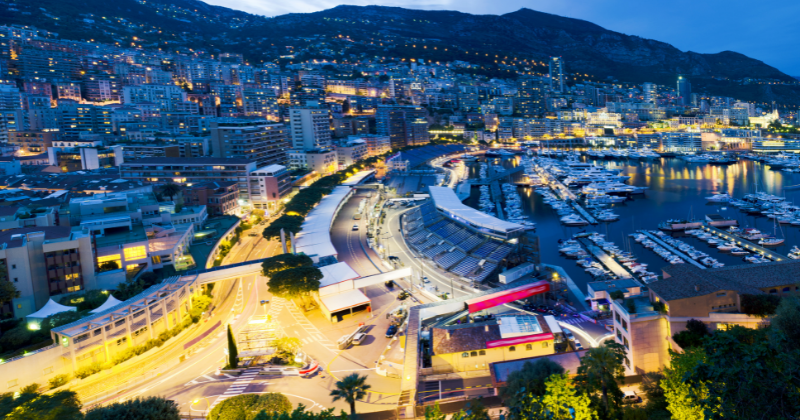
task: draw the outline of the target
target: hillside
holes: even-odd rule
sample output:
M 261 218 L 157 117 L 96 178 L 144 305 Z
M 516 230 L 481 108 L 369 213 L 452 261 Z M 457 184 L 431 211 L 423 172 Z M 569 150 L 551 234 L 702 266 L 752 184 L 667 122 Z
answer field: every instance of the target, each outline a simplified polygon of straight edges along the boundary
M 687 75 L 697 89 L 706 88 L 713 94 L 732 94 L 748 100 L 766 102 L 779 98 L 800 105 L 800 97 L 793 86 L 774 85 L 769 89 L 747 88 L 738 81 L 747 78 L 797 83 L 795 79 L 762 62 L 732 51 L 707 54 L 681 51 L 667 43 L 611 31 L 590 22 L 524 9 L 503 15 L 474 15 L 452 11 L 434 11 L 375 6 L 340 6 L 314 13 L 285 15 L 267 18 L 208 4 L 195 0 L 39 0 L 35 2 L 8 3 L 18 10 L 0 14 L 0 23 L 29 24 L 58 32 L 64 38 L 91 39 L 128 45 L 132 42 L 143 47 L 192 48 L 214 54 L 223 51 L 243 53 L 251 62 L 273 61 L 288 51 L 303 51 L 295 59 L 322 58 L 346 59 L 384 57 L 430 59 L 435 61 L 464 60 L 494 69 L 498 66 L 535 74 L 547 72 L 544 64 L 551 55 L 563 56 L 568 73 L 582 73 L 590 80 L 614 80 L 635 83 L 649 81 L 673 86 L 678 74 Z M 341 34 L 348 44 L 335 43 Z M 319 40 L 325 40 L 325 48 L 318 46 Z

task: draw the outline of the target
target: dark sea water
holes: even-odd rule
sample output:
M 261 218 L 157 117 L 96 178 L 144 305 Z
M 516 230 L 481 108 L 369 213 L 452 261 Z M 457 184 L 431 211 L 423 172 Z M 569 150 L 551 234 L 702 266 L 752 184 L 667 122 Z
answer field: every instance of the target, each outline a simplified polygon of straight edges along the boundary
M 745 214 L 732 206 L 708 203 L 705 197 L 718 193 L 727 193 L 738 199 L 757 190 L 786 197 L 787 201 L 800 205 L 800 190 L 786 190 L 785 187 L 800 185 L 800 173 L 789 173 L 771 170 L 767 164 L 743 159 L 734 164 L 723 166 L 687 162 L 676 158 L 663 158 L 651 161 L 584 159 L 607 168 L 622 169 L 622 174 L 631 176 L 627 184 L 649 187 L 644 195 L 637 195 L 625 202 L 608 207 L 621 216 L 619 221 L 581 227 L 565 227 L 560 222 L 560 216 L 531 188 L 519 187 L 524 211 L 537 226 L 540 243 L 542 263 L 562 265 L 583 292 L 592 279 L 575 261 L 561 256 L 557 248 L 558 240 L 570 238 L 573 234 L 584 231 L 605 233 L 607 239 L 634 253 L 640 262 L 648 264 L 648 270 L 660 275 L 660 269 L 669 264 L 651 250 L 645 248 L 627 236 L 639 229 L 656 230 L 659 223 L 668 219 L 693 217 L 700 220 L 707 214 L 720 214 L 725 217 L 737 219 L 741 227 L 754 227 L 764 232 L 773 233 L 773 219 Z M 747 264 L 742 258 L 723 253 L 692 236 L 679 233 L 673 235 L 726 265 Z M 770 249 L 781 254 L 787 254 L 793 245 L 800 245 L 800 227 L 785 224 L 777 226 L 777 236 L 786 238 L 785 244 Z M 509 167 L 516 166 L 520 157 L 507 159 L 493 159 L 493 163 Z M 473 187 L 472 195 L 464 203 L 477 208 L 479 192 L 477 187 Z M 472 164 L 471 177 L 477 177 L 478 165 Z

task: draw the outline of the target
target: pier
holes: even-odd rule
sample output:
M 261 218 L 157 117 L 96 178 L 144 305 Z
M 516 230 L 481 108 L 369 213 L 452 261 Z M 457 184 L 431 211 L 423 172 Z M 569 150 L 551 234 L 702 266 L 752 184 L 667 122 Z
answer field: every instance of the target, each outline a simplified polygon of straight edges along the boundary
M 789 257 L 777 253 L 753 243 L 747 240 L 711 226 L 705 223 L 704 222 L 702 229 L 719 237 L 728 241 L 734 242 L 741 247 L 752 252 L 756 252 L 775 261 L 787 261 Z
M 591 224 L 598 224 L 598 221 L 586 210 L 577 202 L 573 201 L 570 203 L 575 210 L 584 218 Z
M 647 231 L 641 230 L 638 232 L 646 236 L 653 241 L 670 252 L 676 255 L 682 259 L 686 262 L 694 265 L 702 269 L 708 268 L 677 249 L 663 241 L 655 235 Z
M 619 278 L 632 278 L 638 282 L 638 280 L 618 262 L 611 257 L 603 250 L 587 239 L 581 237 L 578 241 L 602 264 Z
M 547 171 L 542 171 L 547 175 L 548 185 L 561 199 L 568 200 L 569 204 L 575 209 L 578 214 L 591 224 L 595 225 L 599 223 L 593 216 L 578 203 L 578 197 L 563 184 L 559 181 Z
M 498 181 L 495 180 L 490 183 L 490 193 L 495 204 L 497 212 L 498 218 L 502 220 L 505 220 L 504 214 L 502 208 L 502 202 L 504 202 L 504 198 Z

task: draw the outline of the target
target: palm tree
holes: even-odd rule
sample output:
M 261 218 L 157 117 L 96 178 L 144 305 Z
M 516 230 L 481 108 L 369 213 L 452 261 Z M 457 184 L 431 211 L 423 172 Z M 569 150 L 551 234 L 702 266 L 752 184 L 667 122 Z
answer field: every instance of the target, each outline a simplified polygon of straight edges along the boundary
M 610 391 L 615 396 L 620 393 L 618 383 L 620 380 L 624 379 L 624 372 L 623 361 L 626 357 L 625 348 L 621 345 L 609 340 L 599 347 L 589 349 L 581 359 L 581 363 L 577 370 L 577 374 L 576 381 L 582 384 L 585 389 L 591 393 L 600 390 L 601 392 L 603 405 L 607 413 L 609 413 L 609 406 L 608 395 Z
M 370 385 L 365 384 L 366 376 L 360 376 L 356 373 L 353 373 L 336 382 L 336 389 L 331 391 L 330 396 L 332 396 L 334 402 L 341 399 L 349 403 L 351 410 L 351 418 L 355 419 L 356 413 L 355 404 L 356 400 L 364 398 L 371 387 Z
M 180 186 L 176 184 L 172 183 L 164 184 L 161 188 L 161 192 L 169 197 L 172 202 L 174 195 L 178 194 L 181 190 Z

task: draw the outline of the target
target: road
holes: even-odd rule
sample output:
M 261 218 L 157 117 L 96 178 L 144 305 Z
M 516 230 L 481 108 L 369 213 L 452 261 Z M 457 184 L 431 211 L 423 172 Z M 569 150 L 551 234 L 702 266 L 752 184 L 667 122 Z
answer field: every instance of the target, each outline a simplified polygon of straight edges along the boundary
M 367 198 L 373 191 L 361 190 L 353 195 L 341 208 L 331 228 L 331 240 L 338 253 L 337 259 L 341 262 L 345 262 L 362 277 L 377 274 L 387 270 L 381 266 L 380 258 L 366 245 L 366 234 L 367 228 L 366 217 L 356 221 L 353 216 L 357 213 L 360 201 Z M 358 229 L 353 228 L 358 225 Z

